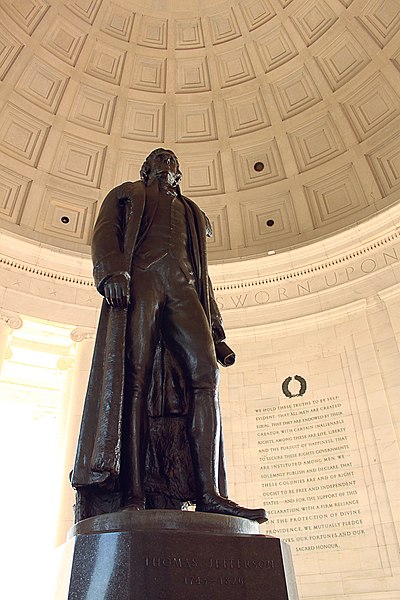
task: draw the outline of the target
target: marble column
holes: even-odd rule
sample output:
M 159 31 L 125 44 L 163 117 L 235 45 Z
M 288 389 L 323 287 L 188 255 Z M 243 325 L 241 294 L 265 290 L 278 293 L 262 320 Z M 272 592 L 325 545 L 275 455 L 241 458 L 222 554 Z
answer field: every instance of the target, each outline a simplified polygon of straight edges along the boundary
M 23 322 L 20 316 L 16 314 L 0 313 L 0 374 L 2 368 L 3 362 L 6 355 L 8 345 L 11 331 L 19 329 L 23 326 Z
M 69 474 L 73 466 L 81 418 L 93 351 L 95 335 L 94 330 L 86 330 L 78 328 L 71 332 L 71 338 L 74 343 L 73 348 L 76 352 L 75 357 L 62 357 L 59 362 L 59 367 L 69 369 L 71 373 L 70 392 L 64 416 L 64 444 L 62 478 L 61 486 L 59 516 L 56 537 L 56 545 L 64 543 L 68 529 L 73 525 L 73 515 L 74 493 L 69 482 Z

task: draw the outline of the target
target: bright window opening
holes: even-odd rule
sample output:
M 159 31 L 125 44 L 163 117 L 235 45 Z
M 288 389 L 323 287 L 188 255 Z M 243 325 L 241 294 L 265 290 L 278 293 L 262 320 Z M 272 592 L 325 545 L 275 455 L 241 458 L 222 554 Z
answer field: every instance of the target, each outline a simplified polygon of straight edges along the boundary
M 38 600 L 51 599 L 52 576 L 54 572 L 54 542 L 58 513 L 64 442 L 63 420 L 69 395 L 71 372 L 66 366 L 73 365 L 73 343 L 70 336 L 72 328 L 31 319 L 23 318 L 23 328 L 10 331 L 8 344 L 0 375 L 0 446 L 2 458 L 2 484 L 1 505 L 4 559 L 1 597 L 8 598 Z

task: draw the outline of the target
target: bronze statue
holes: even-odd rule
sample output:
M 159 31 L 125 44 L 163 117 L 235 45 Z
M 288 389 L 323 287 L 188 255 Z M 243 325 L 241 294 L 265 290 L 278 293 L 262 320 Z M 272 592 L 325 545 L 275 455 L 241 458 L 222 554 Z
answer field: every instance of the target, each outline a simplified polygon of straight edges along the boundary
M 70 481 L 77 491 L 76 520 L 106 512 L 152 508 L 181 508 L 185 502 L 195 503 L 197 511 L 239 516 L 261 522 L 268 520 L 264 509 L 247 509 L 228 499 L 219 407 L 217 360 L 226 366 L 234 363 L 234 354 L 226 344 L 222 321 L 207 272 L 206 251 L 206 235 L 212 235 L 210 223 L 198 206 L 180 193 L 179 183 L 182 176 L 177 158 L 172 151 L 158 148 L 148 156 L 140 171 L 141 181 L 124 183 L 111 191 L 104 200 L 93 232 L 92 254 L 96 287 L 104 298 L 89 381 L 75 463 Z

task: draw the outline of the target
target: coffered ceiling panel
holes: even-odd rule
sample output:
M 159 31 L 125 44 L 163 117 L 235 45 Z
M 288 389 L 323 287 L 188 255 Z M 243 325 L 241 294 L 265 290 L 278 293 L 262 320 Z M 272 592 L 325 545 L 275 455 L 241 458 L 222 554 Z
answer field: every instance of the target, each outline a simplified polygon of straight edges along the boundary
M 298 50 L 292 41 L 290 36 L 283 24 L 278 24 L 277 26 L 270 28 L 259 37 L 254 36 L 254 40 L 260 56 L 264 69 L 266 73 L 279 67 L 293 58 L 298 54 Z
M 0 23 L 0 80 L 2 80 L 18 55 L 20 51 L 23 47 L 23 43 L 14 36 L 7 29 L 4 25 Z
M 204 48 L 204 40 L 202 26 L 200 18 L 195 19 L 186 19 L 182 20 L 178 19 L 175 22 L 175 49 L 179 50 L 183 50 L 197 48 Z
M 361 10 L 358 18 L 367 31 L 380 47 L 382 48 L 397 34 L 400 23 L 400 6 L 396 1 L 390 0 L 370 0 Z
M 193 93 L 211 91 L 211 87 L 210 78 L 207 60 L 208 59 L 204 56 L 185 59 L 177 59 L 176 64 L 176 93 Z
M 7 13 L 27 34 L 31 35 L 34 31 L 42 19 L 49 8 L 49 3 L 45 0 L 24 0 L 17 2 L 18 1 L 3 2 L 2 7 Z
M 318 63 L 333 91 L 335 91 L 350 80 L 370 62 L 371 58 L 365 51 L 363 47 L 350 31 L 345 29 L 325 47 L 320 51 L 316 53 L 315 57 Z
M 140 90 L 152 92 L 165 92 L 166 76 L 166 58 L 140 55 L 138 52 L 134 57 L 134 63 L 131 80 L 130 87 Z
M 106 34 L 122 41 L 129 42 L 132 30 L 135 14 L 131 11 L 124 8 L 117 4 L 107 2 L 108 8 L 104 14 L 100 28 L 100 30 Z
M 299 171 L 304 172 L 330 160 L 335 157 L 345 152 L 346 148 L 334 119 L 328 112 L 320 117 L 315 117 L 307 123 L 287 132 Z
M 39 58 L 34 56 L 28 64 L 16 84 L 15 89 L 17 91 L 32 103 L 54 114 L 56 113 L 60 102 L 64 94 L 69 78 L 65 73 Z
M 305 186 L 305 190 L 314 224 L 317 227 L 332 221 L 341 221 L 345 214 L 356 212 L 367 205 L 367 201 L 359 179 L 352 165 L 348 165 L 315 180 L 310 182 Z
M 251 31 L 259 27 L 273 18 L 276 14 L 275 10 L 269 1 L 265 0 L 244 0 L 239 4 L 248 30 Z
M 398 123 L 394 134 L 368 153 L 367 158 L 383 195 L 389 194 L 400 189 L 400 148 L 399 144 L 400 128 Z
M 319 39 L 335 22 L 339 16 L 330 8 L 329 4 L 323 0 L 306 0 L 301 6 L 291 13 L 291 20 L 303 39 L 307 46 L 309 46 Z
M 186 192 L 188 196 L 206 196 L 213 198 L 215 195 L 224 193 L 223 180 L 220 152 L 215 155 L 209 154 L 197 153 L 196 155 L 188 156 L 182 166 L 183 177 Z M 212 206 L 212 202 L 209 204 Z
M 8 103 L 4 108 L 0 115 L 0 149 L 6 154 L 30 165 L 37 166 L 50 126 L 29 113 L 20 109 L 14 104 Z
M 225 12 L 209 17 L 209 23 L 210 25 L 212 44 L 219 44 L 240 37 L 241 33 L 235 14 L 231 8 Z
M 0 168 L 0 214 L 1 218 L 12 223 L 19 224 L 21 216 L 29 189 L 32 182 L 27 178 L 4 167 Z
M 92 25 L 97 15 L 99 9 L 103 0 L 70 0 L 66 2 L 66 7 L 75 14 L 83 20 L 91 25 Z
M 210 261 L 234 260 L 282 251 L 332 234 L 339 229 L 350 228 L 400 200 L 400 3 L 393 0 L 195 0 L 114 0 L 9 0 L 0 3 L 0 226 L 61 249 L 89 252 L 91 229 L 102 200 L 111 188 L 125 180 L 137 180 L 145 156 L 158 145 L 174 149 L 181 163 L 183 192 L 195 199 L 212 221 L 214 233 L 208 244 Z
M 72 22 L 63 16 L 57 15 L 49 24 L 47 31 L 41 41 L 42 46 L 49 52 L 48 56 L 51 60 L 52 55 L 57 58 L 63 60 L 67 65 L 75 66 L 87 38 L 87 34 Z

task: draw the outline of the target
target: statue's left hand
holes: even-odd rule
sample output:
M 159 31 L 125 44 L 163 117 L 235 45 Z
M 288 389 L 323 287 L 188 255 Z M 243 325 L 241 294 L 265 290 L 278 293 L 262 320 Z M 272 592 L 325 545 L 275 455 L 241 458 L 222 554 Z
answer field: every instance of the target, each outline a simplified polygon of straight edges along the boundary
M 125 308 L 128 306 L 130 297 L 130 281 L 124 273 L 119 273 L 110 277 L 104 284 L 104 296 L 108 304 L 114 308 Z
M 232 366 L 235 362 L 236 356 L 233 350 L 227 345 L 225 341 L 215 343 L 215 348 L 217 359 L 220 364 L 225 367 Z

